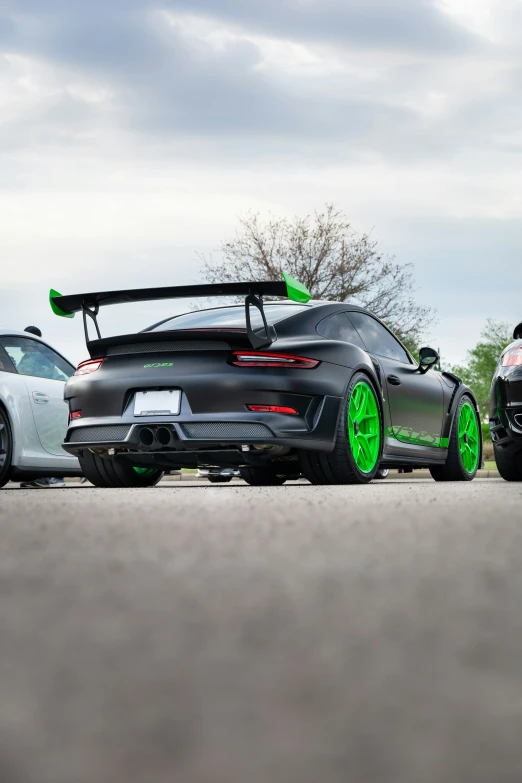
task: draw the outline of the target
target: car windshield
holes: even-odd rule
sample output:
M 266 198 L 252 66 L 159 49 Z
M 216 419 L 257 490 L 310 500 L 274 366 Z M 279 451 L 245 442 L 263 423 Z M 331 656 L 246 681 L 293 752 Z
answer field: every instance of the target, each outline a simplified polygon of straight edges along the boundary
M 241 305 L 197 311 L 180 315 L 172 318 L 148 328 L 146 331 L 161 331 L 191 329 L 220 328 L 225 329 L 246 329 L 245 308 Z M 263 307 L 268 324 L 272 325 L 305 310 L 307 305 L 290 304 L 268 304 Z M 251 308 L 252 327 L 256 329 L 262 327 L 262 319 L 256 308 Z

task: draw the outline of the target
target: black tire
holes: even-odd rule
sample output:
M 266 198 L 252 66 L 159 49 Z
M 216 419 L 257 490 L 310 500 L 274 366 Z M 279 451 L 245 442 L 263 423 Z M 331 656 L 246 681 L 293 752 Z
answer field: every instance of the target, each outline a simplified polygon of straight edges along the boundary
M 252 466 L 250 467 L 243 467 L 239 468 L 241 477 L 245 482 L 252 486 L 278 486 L 283 484 L 288 478 L 287 474 L 278 472 L 277 468 L 271 466 L 263 467 Z
M 454 416 L 448 448 L 448 456 L 444 465 L 431 466 L 429 469 L 432 477 L 435 481 L 443 482 L 452 481 L 470 481 L 474 479 L 481 462 L 481 426 L 478 414 L 473 401 L 468 395 L 463 395 L 460 401 Z M 475 412 L 478 428 L 478 433 L 480 448 L 479 458 L 475 470 L 471 473 L 468 472 L 463 464 L 459 446 L 458 435 L 458 428 L 461 410 L 465 403 L 471 404 Z
M 383 425 L 381 397 L 370 377 L 363 373 L 359 372 L 354 374 L 350 382 L 345 399 L 342 404 L 338 424 L 336 443 L 333 451 L 329 453 L 302 450 L 300 456 L 302 474 L 312 483 L 320 485 L 331 484 L 367 484 L 376 477 L 383 448 Z M 352 453 L 348 432 L 348 408 L 353 389 L 361 381 L 365 382 L 370 388 L 375 398 L 379 415 L 379 452 L 374 468 L 368 473 L 362 472 L 358 466 Z
M 207 477 L 210 482 L 213 483 L 227 483 L 231 481 L 232 480 L 232 476 L 226 475 L 208 475 Z
M 389 469 L 385 468 L 379 468 L 375 476 L 375 480 L 383 480 L 387 478 L 389 474 Z
M 0 405 L 0 488 L 7 484 L 10 478 L 12 469 L 13 437 L 10 422 L 6 412 Z
M 83 456 L 79 457 L 80 466 L 86 478 L 94 485 L 98 487 L 125 488 L 151 487 L 156 485 L 164 475 L 163 471 L 159 470 L 148 471 L 144 473 L 137 472 L 131 464 L 125 460 L 102 456 L 85 450 Z
M 518 481 L 522 481 L 522 449 L 516 452 L 509 454 L 499 447 L 494 446 L 494 454 L 497 467 L 501 477 L 505 480 L 511 482 Z

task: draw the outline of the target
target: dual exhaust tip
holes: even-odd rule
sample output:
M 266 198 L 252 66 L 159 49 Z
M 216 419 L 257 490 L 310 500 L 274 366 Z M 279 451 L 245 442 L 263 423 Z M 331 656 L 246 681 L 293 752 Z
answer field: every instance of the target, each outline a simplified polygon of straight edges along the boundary
M 168 427 L 162 426 L 154 428 L 144 426 L 139 428 L 138 433 L 138 443 L 145 449 L 154 450 L 156 449 L 170 446 L 176 439 L 175 433 L 170 429 Z

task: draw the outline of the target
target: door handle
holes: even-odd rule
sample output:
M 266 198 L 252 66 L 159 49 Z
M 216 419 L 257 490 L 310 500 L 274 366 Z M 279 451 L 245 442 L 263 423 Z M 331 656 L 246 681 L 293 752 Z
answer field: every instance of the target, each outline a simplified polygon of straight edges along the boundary
M 32 394 L 33 401 L 37 404 L 45 404 L 49 403 L 50 399 L 48 395 L 44 393 L 35 391 Z
M 401 385 L 401 381 L 400 380 L 397 376 L 393 375 L 388 375 L 387 378 L 388 383 L 392 385 L 397 386 Z

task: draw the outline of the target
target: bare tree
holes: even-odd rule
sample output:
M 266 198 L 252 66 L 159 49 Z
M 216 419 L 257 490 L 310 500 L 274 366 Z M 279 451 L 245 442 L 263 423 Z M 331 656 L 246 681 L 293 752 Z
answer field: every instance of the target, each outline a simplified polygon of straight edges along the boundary
M 397 264 L 394 257 L 385 256 L 370 235 L 356 233 L 341 210 L 330 204 L 323 211 L 303 217 L 296 216 L 292 220 L 272 218 L 265 221 L 255 212 L 240 218 L 240 227 L 232 239 L 221 244 L 222 260 L 217 265 L 203 256 L 205 278 L 212 283 L 243 280 L 280 280 L 282 269 L 307 286 L 314 300 L 349 301 L 366 307 L 389 325 L 411 348 L 419 345 L 419 339 L 433 319 L 433 310 L 416 303 L 412 264 Z

